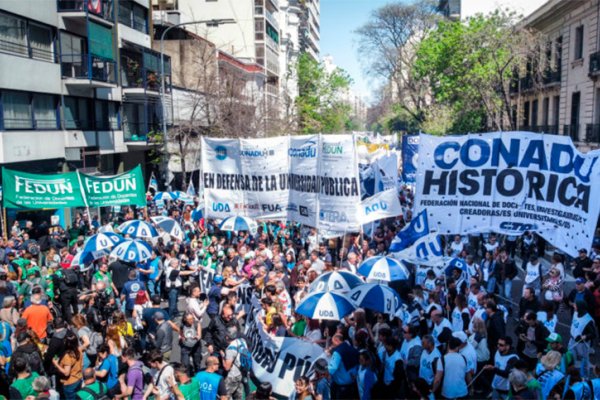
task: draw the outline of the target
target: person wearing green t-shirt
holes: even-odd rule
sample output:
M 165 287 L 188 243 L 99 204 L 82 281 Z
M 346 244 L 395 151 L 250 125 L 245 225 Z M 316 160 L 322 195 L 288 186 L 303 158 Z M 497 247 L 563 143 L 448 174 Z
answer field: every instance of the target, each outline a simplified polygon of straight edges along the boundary
M 175 381 L 169 382 L 169 384 L 172 390 L 176 395 L 178 400 L 200 400 L 200 384 L 196 378 L 190 378 L 188 374 L 187 368 L 185 365 L 178 363 L 174 363 Z
M 22 357 L 19 357 L 12 360 L 12 367 L 17 376 L 14 382 L 10 385 L 9 392 L 9 398 L 22 398 L 24 399 L 28 396 L 32 396 L 37 397 L 37 393 L 33 388 L 33 382 L 39 375 L 35 372 L 30 372 L 26 359 Z
M 95 371 L 93 368 L 86 368 L 83 372 L 83 376 L 84 384 L 82 388 L 76 393 L 77 398 L 81 400 L 94 400 L 103 396 L 107 396 L 108 389 L 105 384 L 96 380 Z

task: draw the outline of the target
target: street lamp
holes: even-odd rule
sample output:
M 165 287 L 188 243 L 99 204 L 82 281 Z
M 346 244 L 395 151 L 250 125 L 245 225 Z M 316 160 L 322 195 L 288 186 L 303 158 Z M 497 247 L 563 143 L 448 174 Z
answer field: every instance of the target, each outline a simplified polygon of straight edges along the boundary
M 160 94 L 162 114 L 163 139 L 165 142 L 165 152 L 167 147 L 167 128 L 166 111 L 165 96 L 166 90 L 164 64 L 164 39 L 166 35 L 171 29 L 185 25 L 200 24 L 204 23 L 209 27 L 217 27 L 221 24 L 228 24 L 237 22 L 233 19 L 230 18 L 226 19 L 218 19 L 202 20 L 185 22 L 169 26 L 169 27 L 162 32 L 160 39 L 160 53 L 161 75 L 161 89 Z

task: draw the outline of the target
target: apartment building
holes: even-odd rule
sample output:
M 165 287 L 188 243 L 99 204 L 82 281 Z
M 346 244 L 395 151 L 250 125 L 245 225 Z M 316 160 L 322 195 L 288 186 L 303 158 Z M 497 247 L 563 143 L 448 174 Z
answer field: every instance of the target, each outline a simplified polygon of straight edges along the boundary
M 579 148 L 584 150 L 600 146 L 600 85 L 598 81 L 600 74 L 599 8 L 600 0 L 550 0 L 524 19 L 524 24 L 544 34 L 547 45 L 541 52 L 542 59 L 549 67 L 542 77 L 541 82 L 535 82 L 535 78 L 528 73 L 521 74 L 518 85 L 514 85 L 512 91 L 515 113 L 514 118 L 518 118 L 517 124 L 522 130 L 569 135 Z
M 114 173 L 128 169 L 139 163 L 145 166 L 145 146 L 131 145 L 141 143 L 154 121 L 153 103 L 159 94 L 154 84 L 158 78 L 156 53 L 151 50 L 149 0 L 54 0 L 38 1 L 0 0 L 0 76 L 0 165 L 35 172 L 52 172 L 77 169 Z M 140 63 L 129 62 L 134 58 Z

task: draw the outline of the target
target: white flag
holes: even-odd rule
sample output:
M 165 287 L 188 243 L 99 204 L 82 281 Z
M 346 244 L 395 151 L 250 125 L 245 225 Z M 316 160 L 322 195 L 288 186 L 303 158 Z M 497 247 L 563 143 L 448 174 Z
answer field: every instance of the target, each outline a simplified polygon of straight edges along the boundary
M 149 190 L 152 189 L 155 191 L 159 190 L 158 189 L 158 185 L 157 180 L 154 174 L 152 171 L 149 182 L 148 187 Z
M 380 192 L 358 204 L 357 217 L 360 224 L 364 224 L 381 219 L 394 217 L 402 214 L 402 209 L 395 189 L 392 189 Z

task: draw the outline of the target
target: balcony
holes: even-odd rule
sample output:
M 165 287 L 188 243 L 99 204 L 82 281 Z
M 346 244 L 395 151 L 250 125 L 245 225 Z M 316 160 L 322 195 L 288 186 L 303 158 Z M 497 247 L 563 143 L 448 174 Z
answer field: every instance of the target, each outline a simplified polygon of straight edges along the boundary
M 63 54 L 61 57 L 61 73 L 65 83 L 72 86 L 99 87 L 111 87 L 115 86 L 117 81 L 116 68 L 116 62 L 87 54 Z
M 591 143 L 600 144 L 600 124 L 587 124 L 586 127 L 586 134 L 585 138 L 586 142 Z
M 532 77 L 531 76 L 527 76 L 525 77 L 520 79 L 520 88 L 521 92 L 529 90 L 532 90 L 534 86 L 534 81 Z
M 590 54 L 589 71 L 589 76 L 592 77 L 598 76 L 600 73 L 600 51 Z
M 57 10 L 65 18 L 76 20 L 81 20 L 89 17 L 90 18 L 103 23 L 111 25 L 114 23 L 114 4 L 113 0 L 57 0 Z
M 160 132 L 161 128 L 158 122 L 154 123 L 150 122 L 133 122 L 125 121 L 123 124 L 124 141 L 129 142 L 137 142 L 139 143 L 144 142 L 144 145 L 149 139 L 149 133 L 156 132 Z
M 542 79 L 544 85 L 547 86 L 553 86 L 557 84 L 559 85 L 561 81 L 561 70 L 560 69 L 556 70 L 545 70 Z
M 563 128 L 563 133 L 565 136 L 569 136 L 572 140 L 574 142 L 578 142 L 579 140 L 579 125 L 577 124 L 573 124 L 569 125 L 564 125 Z
M 137 48 L 129 48 L 121 50 L 121 72 L 123 92 L 128 100 L 135 99 L 135 97 L 141 97 L 150 96 L 159 97 L 161 88 L 160 63 L 160 57 L 159 53 L 146 49 L 136 51 Z M 170 56 L 164 56 L 165 66 L 165 89 L 167 93 L 170 92 L 171 79 L 170 75 L 171 71 Z
M 265 17 L 268 22 L 276 29 L 278 30 L 279 29 L 279 25 L 276 18 L 275 17 L 271 12 L 266 9 L 265 8 L 264 13 Z

